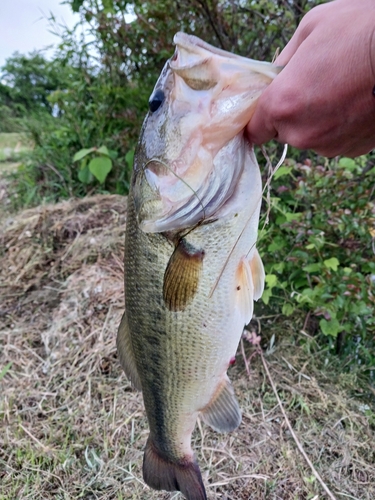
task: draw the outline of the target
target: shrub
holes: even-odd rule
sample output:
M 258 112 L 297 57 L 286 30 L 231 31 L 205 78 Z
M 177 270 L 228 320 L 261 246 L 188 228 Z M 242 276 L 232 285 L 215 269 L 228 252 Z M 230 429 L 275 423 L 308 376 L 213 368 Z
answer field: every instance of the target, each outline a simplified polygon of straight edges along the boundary
M 263 233 L 259 245 L 267 274 L 263 301 L 277 311 L 287 316 L 300 312 L 313 316 L 319 320 L 319 327 L 324 336 L 335 341 L 339 351 L 344 337 L 347 341 L 342 352 L 351 354 L 352 360 L 375 363 L 375 357 L 372 350 L 375 345 L 375 248 L 374 161 L 364 156 L 355 161 L 348 158 L 329 160 L 320 163 L 309 160 L 300 163 L 290 158 L 276 173 L 272 182 L 270 222 Z

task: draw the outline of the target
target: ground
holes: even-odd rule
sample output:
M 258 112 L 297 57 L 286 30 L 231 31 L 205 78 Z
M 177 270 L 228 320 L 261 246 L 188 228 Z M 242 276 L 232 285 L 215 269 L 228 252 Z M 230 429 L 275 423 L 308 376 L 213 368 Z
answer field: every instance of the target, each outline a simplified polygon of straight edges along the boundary
M 126 197 L 105 195 L 42 206 L 15 214 L 3 212 L 0 230 L 0 500 L 37 499 L 87 499 L 162 500 L 183 498 L 177 493 L 153 492 L 144 484 L 141 471 L 143 450 L 148 430 L 141 394 L 133 390 L 121 369 L 116 354 L 115 335 L 124 308 L 122 255 L 126 215 Z M 293 500 L 326 498 L 369 500 L 375 499 L 375 400 L 370 388 L 358 387 L 356 373 L 337 370 L 338 365 L 298 323 L 291 323 L 281 317 L 268 317 L 258 312 L 240 346 L 235 366 L 229 370 L 243 413 L 243 420 L 238 430 L 227 435 L 215 433 L 199 421 L 193 437 L 193 446 L 203 474 L 209 500 Z M 297 439 L 332 496 L 324 490 L 300 452 L 279 406 L 265 367 L 269 369 L 283 408 Z M 251 342 L 260 331 L 263 357 Z

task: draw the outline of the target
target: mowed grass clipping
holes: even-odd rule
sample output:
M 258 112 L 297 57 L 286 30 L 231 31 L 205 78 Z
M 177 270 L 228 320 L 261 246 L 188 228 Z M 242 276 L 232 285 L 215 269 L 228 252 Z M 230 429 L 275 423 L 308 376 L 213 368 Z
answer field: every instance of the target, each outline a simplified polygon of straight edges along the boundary
M 148 431 L 141 395 L 133 390 L 119 366 L 115 344 L 116 331 L 124 308 L 122 259 L 126 216 L 126 198 L 107 195 L 38 207 L 1 220 L 0 231 L 0 499 L 123 499 L 127 500 L 178 499 L 180 494 L 151 491 L 142 480 L 142 457 Z M 340 373 L 310 337 L 298 332 L 302 326 L 285 323 L 281 318 L 260 318 L 250 326 L 252 338 L 262 329 L 264 356 L 285 411 L 302 447 L 336 499 L 374 500 L 375 496 L 375 414 L 374 395 L 356 386 L 355 374 Z M 210 500 L 309 499 L 328 498 L 298 450 L 278 404 L 256 347 L 244 339 L 230 374 L 243 411 L 243 421 L 238 430 L 228 435 L 215 433 L 199 421 L 193 437 L 193 444 Z

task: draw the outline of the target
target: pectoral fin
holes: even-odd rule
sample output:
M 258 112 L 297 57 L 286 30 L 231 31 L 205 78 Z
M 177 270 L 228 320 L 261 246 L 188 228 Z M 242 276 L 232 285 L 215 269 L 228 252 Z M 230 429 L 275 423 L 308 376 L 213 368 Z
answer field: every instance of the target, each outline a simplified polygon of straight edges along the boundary
M 118 330 L 117 339 L 117 350 L 120 362 L 124 370 L 126 375 L 129 379 L 134 387 L 138 390 L 142 390 L 139 376 L 137 370 L 129 329 L 127 320 L 126 313 L 124 313 Z
M 176 247 L 174 252 L 171 257 L 167 266 L 164 277 L 163 294 L 164 302 L 170 311 L 179 311 L 184 310 L 194 297 L 196 293 L 198 286 L 200 274 L 203 262 L 204 254 L 204 250 L 198 250 L 188 243 L 182 238 Z
M 232 386 L 227 376 L 226 376 L 213 397 L 208 406 L 200 412 L 205 423 L 218 432 L 230 432 L 237 428 L 241 422 L 241 412 Z

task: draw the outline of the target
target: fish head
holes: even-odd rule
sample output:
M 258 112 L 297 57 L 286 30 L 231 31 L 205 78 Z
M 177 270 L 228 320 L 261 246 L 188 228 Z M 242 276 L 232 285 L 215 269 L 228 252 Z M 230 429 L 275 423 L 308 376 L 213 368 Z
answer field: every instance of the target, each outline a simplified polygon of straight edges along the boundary
M 253 114 L 256 102 L 261 93 L 281 69 L 271 64 L 252 60 L 216 48 L 191 35 L 177 33 L 174 38 L 176 48 L 173 56 L 166 63 L 149 99 L 149 111 L 144 122 L 135 158 L 133 182 L 132 186 L 139 226 L 145 232 L 175 231 L 186 228 L 211 215 L 219 208 L 212 200 L 225 200 L 225 196 L 215 196 L 214 190 L 222 190 L 222 183 L 229 188 L 238 177 L 242 162 L 236 161 L 224 168 L 214 163 L 221 149 L 242 132 Z M 205 209 L 209 205 L 210 214 Z

